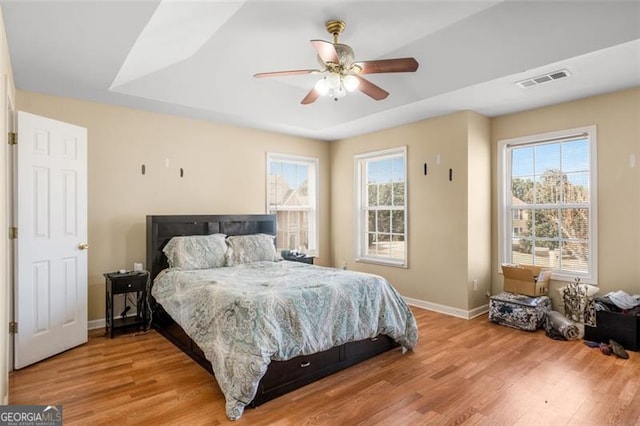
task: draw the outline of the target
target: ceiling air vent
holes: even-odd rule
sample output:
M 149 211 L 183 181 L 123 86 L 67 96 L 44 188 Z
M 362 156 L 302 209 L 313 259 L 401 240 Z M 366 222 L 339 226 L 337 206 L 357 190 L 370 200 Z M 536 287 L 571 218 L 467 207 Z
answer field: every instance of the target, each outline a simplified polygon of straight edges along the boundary
M 564 78 L 571 76 L 571 74 L 568 70 L 564 69 L 563 70 L 555 71 L 528 79 L 516 82 L 515 84 L 523 88 L 527 88 L 535 86 L 552 81 L 558 80 Z

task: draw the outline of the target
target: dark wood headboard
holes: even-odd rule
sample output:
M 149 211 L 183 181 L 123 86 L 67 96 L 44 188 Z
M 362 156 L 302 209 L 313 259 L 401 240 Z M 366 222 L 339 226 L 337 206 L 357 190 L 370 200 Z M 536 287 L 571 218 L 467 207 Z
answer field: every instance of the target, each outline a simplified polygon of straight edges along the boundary
M 146 217 L 146 225 L 147 245 L 146 260 L 152 281 L 164 269 L 168 267 L 167 259 L 162 250 L 171 238 L 175 236 L 204 235 L 222 233 L 228 236 L 239 235 L 245 235 L 262 233 L 276 236 L 277 219 L 275 215 L 151 215 Z

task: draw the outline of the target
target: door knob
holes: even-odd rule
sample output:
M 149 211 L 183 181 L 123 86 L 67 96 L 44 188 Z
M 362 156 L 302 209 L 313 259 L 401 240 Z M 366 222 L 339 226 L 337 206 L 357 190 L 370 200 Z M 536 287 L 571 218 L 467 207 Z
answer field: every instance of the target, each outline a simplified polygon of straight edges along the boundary
M 78 246 L 79 249 L 81 250 L 85 250 L 89 248 L 89 245 L 86 243 L 80 243 Z

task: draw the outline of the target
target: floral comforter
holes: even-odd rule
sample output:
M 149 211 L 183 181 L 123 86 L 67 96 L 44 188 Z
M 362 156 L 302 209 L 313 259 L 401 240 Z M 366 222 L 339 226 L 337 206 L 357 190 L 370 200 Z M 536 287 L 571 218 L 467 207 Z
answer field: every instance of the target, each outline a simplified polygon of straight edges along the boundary
M 242 415 L 244 408 L 254 397 L 260 380 L 265 373 L 271 360 L 281 361 L 325 350 L 344 343 L 375 337 L 379 334 L 388 335 L 405 348 L 413 349 L 418 339 L 418 332 L 414 316 L 397 291 L 382 277 L 368 274 L 309 265 L 296 262 L 283 261 L 279 262 L 257 262 L 213 269 L 191 270 L 168 269 L 159 274 L 154 283 L 152 291 L 153 296 L 198 345 L 212 364 L 216 379 L 226 399 L 226 414 L 231 419 L 237 419 Z

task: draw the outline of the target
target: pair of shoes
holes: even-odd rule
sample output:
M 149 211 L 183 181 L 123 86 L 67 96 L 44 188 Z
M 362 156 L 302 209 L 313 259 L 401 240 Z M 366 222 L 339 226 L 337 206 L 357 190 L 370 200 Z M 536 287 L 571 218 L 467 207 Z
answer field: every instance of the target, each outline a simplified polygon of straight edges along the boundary
M 628 359 L 629 357 L 628 353 L 626 351 L 623 346 L 611 338 L 609 342 L 610 343 L 611 349 L 612 352 L 619 357 L 624 359 Z
M 600 351 L 605 355 L 609 356 L 610 354 L 611 356 L 612 351 L 610 346 L 604 343 L 600 343 L 599 346 Z

